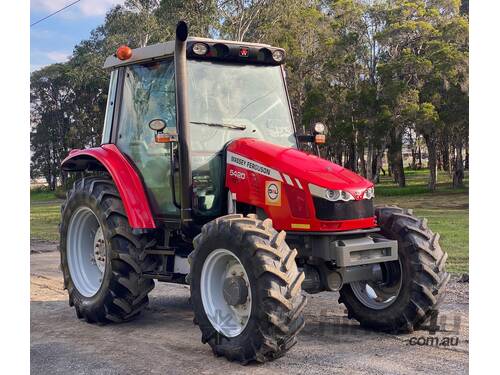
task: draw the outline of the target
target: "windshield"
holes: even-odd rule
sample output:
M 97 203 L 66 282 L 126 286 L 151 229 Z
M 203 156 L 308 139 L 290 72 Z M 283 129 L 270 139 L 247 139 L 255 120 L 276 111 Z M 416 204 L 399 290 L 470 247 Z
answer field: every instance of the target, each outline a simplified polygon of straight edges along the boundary
M 220 152 L 229 140 L 247 137 L 262 139 L 272 143 L 288 147 L 297 147 L 287 98 L 280 66 L 247 65 L 228 63 L 188 60 L 189 104 L 191 151 L 191 160 L 193 179 L 193 208 L 196 218 L 221 216 L 224 207 L 223 203 L 227 198 L 223 193 L 224 182 L 221 178 L 223 171 L 223 158 Z
M 191 60 L 188 60 L 189 94 L 189 103 L 192 151 L 217 152 L 231 139 L 247 137 L 263 139 L 272 143 L 288 147 L 297 147 L 286 93 L 279 66 L 249 65 Z

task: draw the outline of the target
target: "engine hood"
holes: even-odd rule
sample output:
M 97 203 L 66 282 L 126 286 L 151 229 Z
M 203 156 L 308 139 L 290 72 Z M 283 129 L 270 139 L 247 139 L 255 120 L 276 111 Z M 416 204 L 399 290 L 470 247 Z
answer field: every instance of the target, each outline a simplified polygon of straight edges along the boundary
M 242 138 L 231 142 L 227 149 L 228 153 L 236 154 L 252 161 L 257 162 L 270 169 L 270 178 L 280 179 L 292 184 L 296 184 L 295 179 L 298 179 L 301 185 L 306 189 L 308 184 L 311 183 L 326 188 L 346 191 L 352 194 L 356 200 L 362 199 L 362 193 L 374 184 L 370 181 L 343 167 L 313 155 L 308 154 L 293 148 L 288 148 L 257 139 Z

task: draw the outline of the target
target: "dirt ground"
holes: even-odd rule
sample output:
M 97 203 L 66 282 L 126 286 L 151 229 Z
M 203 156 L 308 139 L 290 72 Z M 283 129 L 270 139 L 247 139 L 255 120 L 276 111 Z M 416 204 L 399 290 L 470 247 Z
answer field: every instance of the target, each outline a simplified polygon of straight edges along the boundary
M 216 373 L 239 374 L 314 374 L 337 373 L 362 374 L 463 374 L 468 373 L 468 356 L 469 348 L 468 283 L 459 282 L 454 277 L 449 285 L 449 291 L 436 323 L 441 327 L 436 334 L 423 330 L 407 335 L 380 334 L 361 329 L 355 321 L 348 320 L 344 306 L 337 303 L 338 294 L 326 292 L 310 296 L 305 312 L 306 326 L 299 336 L 299 343 L 284 357 L 270 363 L 242 366 L 214 356 L 208 345 L 201 344 L 199 328 L 192 323 L 193 315 L 188 299 L 189 291 L 188 286 L 164 283 L 158 283 L 152 293 L 148 309 L 137 319 L 126 324 L 101 326 L 91 325 L 77 319 L 73 308 L 69 308 L 59 269 L 59 254 L 54 243 L 31 243 L 31 374 L 183 374 L 188 373 L 209 374 Z

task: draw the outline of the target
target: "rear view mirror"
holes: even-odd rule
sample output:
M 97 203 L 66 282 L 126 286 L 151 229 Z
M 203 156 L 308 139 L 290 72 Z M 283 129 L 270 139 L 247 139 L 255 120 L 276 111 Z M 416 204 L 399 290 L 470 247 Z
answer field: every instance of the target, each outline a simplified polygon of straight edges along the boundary
M 150 121 L 148 125 L 150 129 L 157 132 L 161 132 L 165 129 L 167 125 L 165 121 L 162 119 L 154 119 Z

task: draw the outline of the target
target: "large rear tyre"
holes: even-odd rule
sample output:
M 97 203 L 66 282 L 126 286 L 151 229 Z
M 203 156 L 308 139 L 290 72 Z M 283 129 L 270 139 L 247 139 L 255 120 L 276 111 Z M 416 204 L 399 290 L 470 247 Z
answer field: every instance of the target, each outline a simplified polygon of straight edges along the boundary
M 381 230 L 381 234 L 387 238 L 397 240 L 399 260 L 380 264 L 383 280 L 379 282 L 357 282 L 345 285 L 340 291 L 339 303 L 344 303 L 347 308 L 349 318 L 353 318 L 359 321 L 362 326 L 377 330 L 395 332 L 411 332 L 422 325 L 438 307 L 444 295 L 445 289 L 450 276 L 445 270 L 447 255 L 441 248 L 439 244 L 439 234 L 435 234 L 428 228 L 426 219 L 420 219 L 414 216 L 411 210 L 406 210 L 392 206 L 376 207 L 376 216 Z
M 295 261 L 296 250 L 291 251 L 285 241 L 285 232 L 274 231 L 270 218 L 262 221 L 254 215 L 243 216 L 236 214 L 219 218 L 205 225 L 194 241 L 195 249 L 190 255 L 191 271 L 189 277 L 191 288 L 191 299 L 196 321 L 202 332 L 202 342 L 210 345 L 215 355 L 224 356 L 229 360 L 245 364 L 251 361 L 265 362 L 281 356 L 295 344 L 297 335 L 304 325 L 302 311 L 307 301 L 301 293 L 301 284 L 304 278 L 303 273 L 298 271 Z
M 133 235 L 119 194 L 111 180 L 100 177 L 88 177 L 76 181 L 61 208 L 62 216 L 60 231 L 61 268 L 64 276 L 64 285 L 68 292 L 70 306 L 74 306 L 78 318 L 83 319 L 90 323 L 124 322 L 134 318 L 144 309 L 148 302 L 148 294 L 154 287 L 154 280 L 141 278 L 141 272 L 154 266 L 154 261 L 148 256 L 144 256 L 144 249 L 149 245 L 146 236 Z

